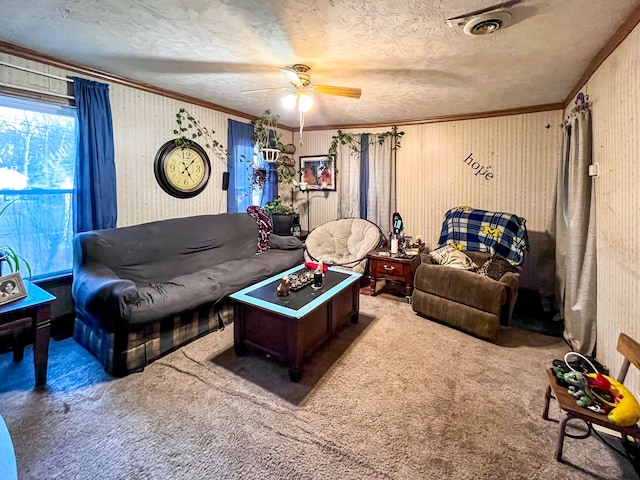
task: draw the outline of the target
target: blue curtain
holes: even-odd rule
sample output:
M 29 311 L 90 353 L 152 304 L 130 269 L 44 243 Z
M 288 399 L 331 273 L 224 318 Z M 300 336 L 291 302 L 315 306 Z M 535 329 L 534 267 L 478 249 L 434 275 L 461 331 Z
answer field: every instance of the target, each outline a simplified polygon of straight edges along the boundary
M 113 128 L 108 85 L 80 78 L 74 77 L 74 95 L 77 118 L 77 158 L 74 201 L 74 233 L 98 229 L 115 228 L 117 220 L 116 174 L 114 156 Z
M 367 219 L 368 211 L 369 172 L 369 134 L 361 134 L 361 143 L 360 148 L 361 152 L 360 157 L 360 218 Z
M 230 174 L 229 183 L 229 188 L 227 192 L 227 212 L 246 212 L 247 207 L 252 204 L 252 191 L 250 175 L 251 171 L 249 167 L 253 162 L 254 147 L 253 138 L 254 133 L 253 126 L 249 124 L 232 120 L 228 120 L 228 146 L 230 154 L 228 158 L 228 170 Z
M 260 202 L 260 206 L 264 206 L 268 202 L 274 199 L 278 194 L 278 176 L 277 167 L 276 163 L 271 163 L 263 162 L 267 173 L 265 182 L 264 184 Z

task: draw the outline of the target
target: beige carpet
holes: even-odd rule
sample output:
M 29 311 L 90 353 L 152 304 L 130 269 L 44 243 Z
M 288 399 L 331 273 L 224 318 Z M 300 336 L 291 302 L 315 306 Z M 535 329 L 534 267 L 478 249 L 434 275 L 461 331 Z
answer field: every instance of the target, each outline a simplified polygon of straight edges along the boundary
M 434 478 L 483 479 L 638 478 L 630 463 L 597 440 L 566 440 L 565 456 L 574 466 L 554 461 L 558 425 L 541 419 L 545 381 L 544 369 L 567 350 L 562 340 L 529 332 L 505 330 L 498 346 L 416 316 L 405 302 L 362 296 L 360 324 L 347 326 L 334 341 L 312 357 L 299 385 L 289 382 L 287 369 L 270 359 L 255 355 L 237 358 L 233 351 L 233 328 L 213 333 L 153 363 L 144 372 L 119 379 L 110 379 L 92 357 L 71 339 L 51 342 L 49 382 L 45 391 L 33 390 L 32 355 L 29 347 L 22 362 L 13 365 L 10 354 L 0 355 L 0 411 L 14 440 L 20 479 L 429 479 Z

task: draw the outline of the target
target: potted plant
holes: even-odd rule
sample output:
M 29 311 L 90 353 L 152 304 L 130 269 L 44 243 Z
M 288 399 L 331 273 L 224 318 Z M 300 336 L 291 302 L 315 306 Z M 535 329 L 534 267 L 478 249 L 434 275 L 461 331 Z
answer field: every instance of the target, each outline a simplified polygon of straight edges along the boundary
M 266 180 L 267 173 L 265 168 L 258 168 L 254 169 L 250 176 L 251 183 L 252 189 L 257 190 L 262 190 L 263 187 Z
M 276 162 L 280 153 L 278 146 L 281 135 L 276 130 L 278 124 L 279 116 L 273 113 L 269 110 L 265 110 L 261 116 L 251 122 L 254 127 L 254 142 L 261 153 L 263 157 L 264 161 L 271 163 Z
M 5 261 L 8 265 L 10 273 L 19 272 L 22 264 L 27 270 L 30 278 L 32 273 L 30 264 L 25 258 L 15 252 L 15 250 L 10 245 L 4 244 L 6 245 L 0 245 L 0 277 L 3 273 L 3 264 Z M 4 205 L 0 210 L 0 219 L 4 216 L 7 210 L 15 201 L 15 200 Z
M 263 208 L 266 213 L 270 215 L 273 226 L 273 233 L 280 235 L 290 235 L 292 226 L 296 223 L 297 215 L 293 207 L 282 203 L 279 196 L 274 199 L 274 200 L 267 202 Z

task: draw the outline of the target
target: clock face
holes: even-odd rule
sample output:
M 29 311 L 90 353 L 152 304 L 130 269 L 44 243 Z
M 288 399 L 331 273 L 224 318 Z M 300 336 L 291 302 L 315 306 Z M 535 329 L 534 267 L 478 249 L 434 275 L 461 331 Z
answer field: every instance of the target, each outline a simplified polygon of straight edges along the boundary
M 162 145 L 156 156 L 154 169 L 157 180 L 162 189 L 171 195 L 180 198 L 188 198 L 197 195 L 205 188 L 210 176 L 210 163 L 206 153 L 197 143 L 189 141 L 187 145 L 176 146 L 174 139 Z

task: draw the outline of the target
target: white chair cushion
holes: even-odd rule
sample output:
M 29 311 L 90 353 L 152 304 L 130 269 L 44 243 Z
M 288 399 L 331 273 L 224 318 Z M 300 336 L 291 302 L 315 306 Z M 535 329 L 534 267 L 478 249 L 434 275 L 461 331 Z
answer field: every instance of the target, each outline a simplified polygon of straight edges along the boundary
M 378 246 L 381 238 L 379 228 L 374 224 L 366 220 L 357 218 L 349 218 L 331 221 L 313 230 L 308 236 L 305 243 L 306 247 L 305 255 L 308 260 L 321 260 L 330 265 L 334 264 L 360 273 L 364 272 L 366 265 L 366 255 Z

